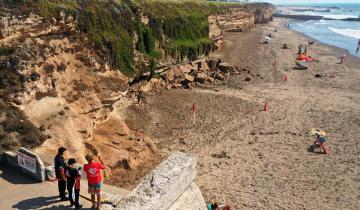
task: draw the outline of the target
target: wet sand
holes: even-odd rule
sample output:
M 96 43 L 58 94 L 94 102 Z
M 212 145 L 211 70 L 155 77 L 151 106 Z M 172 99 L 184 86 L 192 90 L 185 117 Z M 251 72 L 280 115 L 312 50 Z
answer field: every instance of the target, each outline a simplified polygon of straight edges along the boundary
M 309 55 L 321 62 L 305 63 L 310 69 L 303 71 L 293 69 L 298 45 L 307 43 L 308 38 L 300 34 L 284 28 L 284 20 L 276 19 L 272 24 L 254 27 L 250 32 L 236 33 L 225 33 L 223 48 L 212 55 L 236 66 L 248 66 L 252 77 L 250 82 L 243 81 L 245 76 L 233 77 L 228 81 L 191 90 L 164 90 L 147 95 L 147 105 L 142 107 L 131 106 L 128 111 L 126 120 L 132 129 L 141 130 L 148 134 L 156 141 L 161 155 L 165 156 L 176 150 L 187 152 L 198 158 L 198 172 L 197 183 L 200 187 L 207 202 L 229 203 L 235 209 L 360 209 L 360 59 L 350 56 L 344 65 L 340 65 L 338 57 L 345 52 L 340 49 L 316 43 L 308 48 Z M 307 152 L 307 146 L 313 142 L 314 138 L 308 134 L 311 128 L 321 128 L 328 133 L 327 146 L 330 154 L 316 154 Z M 199 109 L 195 126 L 192 126 L 191 109 L 194 99 Z M 274 37 L 269 45 L 260 44 L 262 36 L 271 32 Z M 291 49 L 284 50 L 280 48 L 285 41 Z M 269 112 L 262 111 L 266 100 L 269 107 Z M 282 81 L 285 73 L 288 77 L 288 81 Z M 315 78 L 316 74 L 324 75 L 324 78 Z

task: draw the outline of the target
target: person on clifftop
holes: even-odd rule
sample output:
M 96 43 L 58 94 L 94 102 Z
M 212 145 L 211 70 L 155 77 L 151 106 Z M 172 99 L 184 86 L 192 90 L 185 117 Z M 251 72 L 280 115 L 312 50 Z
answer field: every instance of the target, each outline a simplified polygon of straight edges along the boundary
M 67 201 L 68 199 L 66 196 L 66 177 L 64 171 L 66 166 L 67 166 L 65 161 L 64 154 L 67 148 L 61 147 L 59 148 L 58 149 L 58 154 L 55 156 L 54 161 L 56 178 L 58 181 L 58 186 L 59 196 L 62 202 L 63 201 Z
M 96 208 L 99 209 L 101 208 L 101 184 L 102 180 L 101 171 L 105 169 L 105 165 L 101 159 L 100 155 L 98 155 L 98 160 L 99 158 L 100 163 L 96 162 L 93 161 L 93 156 L 92 154 L 88 154 L 84 157 L 88 162 L 89 163 L 84 165 L 84 171 L 85 171 L 87 175 L 88 185 L 88 191 L 91 196 L 92 206 L 91 208 L 94 209 Z M 97 197 L 97 203 L 95 203 L 95 194 Z
M 70 158 L 68 161 L 68 165 L 65 170 L 65 173 L 67 177 L 67 187 L 69 194 L 70 207 L 76 206 L 75 207 L 76 210 L 83 208 L 81 204 L 79 204 L 80 186 L 81 171 L 81 167 L 78 168 L 77 169 L 75 164 L 78 162 L 73 158 Z

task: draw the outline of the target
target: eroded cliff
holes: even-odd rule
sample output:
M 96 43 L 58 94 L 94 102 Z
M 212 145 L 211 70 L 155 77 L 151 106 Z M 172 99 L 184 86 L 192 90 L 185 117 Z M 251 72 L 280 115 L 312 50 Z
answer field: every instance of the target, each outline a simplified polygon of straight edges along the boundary
M 136 88 L 128 85 L 132 78 L 145 72 L 154 70 L 156 66 L 161 67 L 187 62 L 186 67 L 179 67 L 179 71 L 169 70 L 167 76 L 173 78 L 172 82 L 180 82 L 184 80 L 183 70 L 197 69 L 202 65 L 203 71 L 208 64 L 203 62 L 198 66 L 188 62 L 207 55 L 221 44 L 222 31 L 231 28 L 247 29 L 257 23 L 265 23 L 271 19 L 272 5 L 257 4 L 241 5 L 213 4 L 185 2 L 168 2 L 156 1 L 148 3 L 141 1 L 94 1 L 90 0 L 78 1 L 8 1 L 0 2 L 0 140 L 1 150 L 11 150 L 24 146 L 36 150 L 48 165 L 52 164 L 52 159 L 58 146 L 66 146 L 72 155 L 83 161 L 85 153 L 99 150 L 110 168 L 108 181 L 121 186 L 131 186 L 151 168 L 160 158 L 154 142 L 141 131 L 135 131 L 128 128 L 123 116 L 124 109 L 136 102 Z M 201 73 L 205 81 L 214 81 L 205 73 Z M 157 82 L 168 87 L 168 81 L 162 81 L 158 79 Z M 176 72 L 181 72 L 181 78 L 177 78 Z M 169 87 L 180 87 L 177 84 Z

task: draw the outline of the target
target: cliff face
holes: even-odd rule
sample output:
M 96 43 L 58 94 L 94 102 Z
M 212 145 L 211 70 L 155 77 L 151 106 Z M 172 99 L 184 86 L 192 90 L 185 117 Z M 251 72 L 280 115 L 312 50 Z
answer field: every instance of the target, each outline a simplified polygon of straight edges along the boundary
M 235 32 L 239 32 L 243 31 L 248 30 L 256 24 L 260 24 L 267 23 L 272 20 L 272 16 L 275 10 L 275 8 L 270 4 L 262 3 L 257 4 L 235 5 L 230 7 L 229 12 L 222 14 L 215 15 L 220 26 L 224 31 Z
M 34 149 L 40 154 L 46 164 L 50 164 L 58 146 L 66 146 L 80 161 L 88 151 L 101 150 L 108 165 L 117 178 L 112 181 L 126 185 L 132 183 L 146 172 L 158 159 L 156 147 L 150 138 L 140 132 L 130 130 L 122 117 L 124 107 L 131 106 L 136 99 L 133 88 L 128 86 L 129 77 L 162 65 L 170 65 L 184 61 L 194 60 L 211 52 L 215 46 L 220 46 L 223 29 L 232 28 L 248 29 L 256 23 L 262 23 L 271 20 L 270 7 L 251 5 L 244 5 L 233 8 L 225 4 L 173 3 L 158 2 L 142 3 L 135 1 L 46 1 L 0 1 L 0 150 L 13 150 L 21 146 Z M 206 62 L 200 62 L 195 65 L 189 64 L 187 68 L 180 67 L 172 74 L 168 73 L 167 77 L 178 82 L 184 78 L 174 78 L 186 70 L 208 69 Z M 212 79 L 201 73 L 203 81 Z M 187 80 L 195 80 L 191 76 Z
M 66 146 L 71 156 L 77 158 L 80 162 L 84 162 L 84 155 L 88 152 L 98 150 L 107 161 L 108 171 L 108 182 L 113 181 L 124 187 L 130 186 L 146 173 L 157 160 L 156 147 L 150 138 L 142 133 L 130 130 L 122 117 L 122 108 L 130 104 L 132 99 L 126 97 L 128 79 L 119 72 L 111 69 L 111 60 L 102 54 L 102 51 L 88 44 L 88 38 L 77 30 L 77 20 L 70 14 L 59 12 L 59 17 L 48 19 L 35 14 L 13 15 L 12 10 L 2 12 L 2 28 L 0 42 L 0 153 L 4 150 L 14 150 L 21 146 L 33 149 L 40 155 L 46 165 L 52 165 L 54 156 L 59 146 Z

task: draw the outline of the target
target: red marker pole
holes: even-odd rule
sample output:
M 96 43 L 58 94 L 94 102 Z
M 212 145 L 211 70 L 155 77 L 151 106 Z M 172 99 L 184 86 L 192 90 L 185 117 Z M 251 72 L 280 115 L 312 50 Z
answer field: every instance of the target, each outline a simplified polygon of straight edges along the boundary
M 194 100 L 192 107 L 193 121 L 193 126 L 195 126 L 196 118 L 197 107 L 195 102 Z

